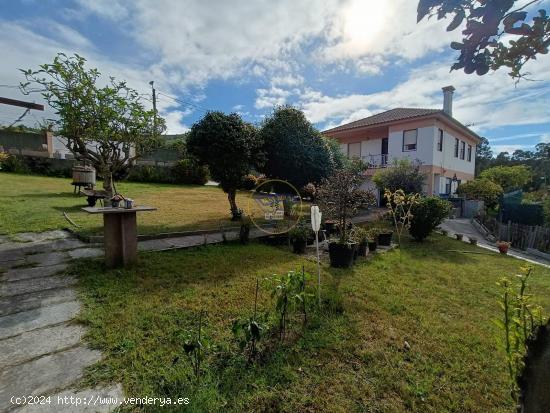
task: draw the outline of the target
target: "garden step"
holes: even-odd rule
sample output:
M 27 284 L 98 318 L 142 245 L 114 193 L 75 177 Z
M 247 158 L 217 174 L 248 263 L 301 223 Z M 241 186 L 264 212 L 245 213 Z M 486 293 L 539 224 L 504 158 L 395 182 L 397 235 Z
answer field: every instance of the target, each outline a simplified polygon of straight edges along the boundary
M 79 248 L 67 252 L 72 259 L 87 258 L 92 258 L 99 257 L 104 255 L 104 250 L 101 248 Z
M 67 268 L 67 263 L 63 263 L 45 267 L 17 268 L 13 268 L 9 270 L 5 273 L 0 275 L 0 280 L 3 281 L 9 281 L 9 282 L 35 278 L 46 277 L 56 274 L 63 271 Z
M 35 358 L 41 356 L 76 346 L 80 342 L 81 338 L 85 331 L 84 326 L 62 324 L 47 328 L 30 331 L 5 340 L 0 340 L 0 369 L 27 361 Z
M 71 235 L 69 232 L 61 230 L 51 230 L 53 231 L 48 231 L 37 233 L 31 232 L 23 233 L 19 233 L 11 238 L 15 241 L 23 243 L 30 242 L 34 242 L 50 240 L 64 239 L 70 237 Z
M 0 299 L 0 316 L 26 311 L 64 302 L 76 300 L 77 296 L 76 292 L 70 288 L 63 288 L 59 289 L 51 289 L 23 295 L 1 298 Z
M 21 312 L 0 317 L 0 340 L 5 339 L 32 330 L 69 321 L 75 317 L 80 312 L 80 303 L 77 301 L 70 301 L 36 309 Z
M 26 255 L 26 260 L 27 262 L 36 266 L 49 266 L 59 264 L 64 262 L 70 259 L 69 253 L 61 252 L 45 252 L 47 253 L 42 253 L 31 255 Z
M 112 403 L 116 401 L 121 402 L 124 396 L 121 384 L 114 384 L 106 387 L 87 389 L 81 391 L 69 390 L 51 395 L 51 405 L 30 405 L 24 406 L 13 411 L 13 413 L 71 413 L 77 410 L 74 405 L 57 403 L 58 401 L 65 400 L 70 400 L 71 396 L 75 399 L 86 400 L 91 400 L 93 404 L 77 406 L 80 413 L 112 412 L 117 406 Z M 105 401 L 109 398 L 109 402 Z
M 40 291 L 48 289 L 67 287 L 76 283 L 76 279 L 71 276 L 52 276 L 48 277 L 27 279 L 3 283 L 0 286 L 0 296 L 7 297 Z
M 81 378 L 86 367 L 98 361 L 102 353 L 81 346 L 39 358 L 24 364 L 4 369 L 0 374 L 0 411 L 6 411 L 15 407 L 11 403 L 9 399 L 13 396 L 43 395 L 67 388 Z

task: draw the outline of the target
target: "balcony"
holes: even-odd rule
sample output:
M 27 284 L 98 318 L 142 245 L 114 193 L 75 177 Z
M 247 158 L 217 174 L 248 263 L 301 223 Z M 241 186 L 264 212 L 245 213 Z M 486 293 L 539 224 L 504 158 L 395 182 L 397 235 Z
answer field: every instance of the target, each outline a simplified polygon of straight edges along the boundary
M 367 166 L 367 169 L 376 169 L 385 168 L 388 166 L 389 162 L 389 155 L 387 154 L 380 154 L 372 155 L 368 154 L 370 155 L 362 156 L 361 159 Z

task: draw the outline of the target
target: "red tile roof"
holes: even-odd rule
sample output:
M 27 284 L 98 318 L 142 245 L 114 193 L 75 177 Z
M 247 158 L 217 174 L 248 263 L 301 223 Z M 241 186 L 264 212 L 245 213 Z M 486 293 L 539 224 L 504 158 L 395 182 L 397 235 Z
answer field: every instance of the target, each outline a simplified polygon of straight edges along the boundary
M 396 108 L 375 115 L 346 124 L 324 131 L 323 133 L 328 132 L 337 132 L 362 127 L 401 120 L 413 118 L 439 113 L 445 113 L 441 110 L 435 109 L 409 108 Z

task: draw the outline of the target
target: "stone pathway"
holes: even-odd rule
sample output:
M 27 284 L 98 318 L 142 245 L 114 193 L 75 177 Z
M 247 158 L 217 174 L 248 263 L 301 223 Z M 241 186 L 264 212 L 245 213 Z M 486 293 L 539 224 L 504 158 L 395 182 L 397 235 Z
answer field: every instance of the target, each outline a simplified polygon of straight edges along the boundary
M 469 238 L 473 237 L 478 240 L 478 246 L 498 253 L 498 249 L 495 244 L 488 241 L 483 236 L 473 225 L 469 219 L 463 218 L 458 219 L 447 219 L 441 224 L 441 228 L 448 231 L 448 235 L 453 238 L 456 233 L 464 234 L 463 242 L 469 242 Z M 546 267 L 550 269 L 550 262 L 542 258 L 528 254 L 522 251 L 514 249 L 509 249 L 508 254 L 513 257 L 519 259 Z
M 84 369 L 101 359 L 101 352 L 89 349 L 81 342 L 86 328 L 73 322 L 80 310 L 80 304 L 73 286 L 76 282 L 76 277 L 57 275 L 66 270 L 68 261 L 74 258 L 99 256 L 104 253 L 101 249 L 89 247 L 77 240 L 70 238 L 63 230 L 38 234 L 21 234 L 17 236 L 19 242 L 13 242 L 4 237 L 0 241 L 0 412 L 109 412 L 113 406 L 105 405 L 88 406 L 58 405 L 58 397 L 93 397 L 97 396 L 123 399 L 122 387 L 117 384 L 95 389 L 77 390 L 75 386 L 84 374 Z M 17 397 L 40 396 L 50 396 L 50 404 L 17 406 L 11 402 L 13 396 Z

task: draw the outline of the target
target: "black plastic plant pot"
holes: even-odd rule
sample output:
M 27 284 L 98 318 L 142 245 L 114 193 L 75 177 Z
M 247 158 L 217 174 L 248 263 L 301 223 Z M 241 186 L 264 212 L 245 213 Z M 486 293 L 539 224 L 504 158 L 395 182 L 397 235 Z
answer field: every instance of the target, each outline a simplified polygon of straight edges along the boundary
M 379 233 L 378 236 L 378 245 L 383 246 L 391 246 L 391 244 L 393 232 L 387 232 L 383 233 Z
M 305 253 L 307 242 L 305 239 L 298 239 L 292 241 L 293 252 L 296 254 L 301 254 Z
M 337 268 L 349 268 L 353 265 L 354 259 L 354 255 L 356 248 L 356 243 L 342 244 L 337 242 L 329 243 L 329 254 L 331 266 Z
M 375 241 L 369 241 L 368 244 L 368 249 L 371 253 L 372 252 L 376 251 L 377 247 L 377 242 Z

